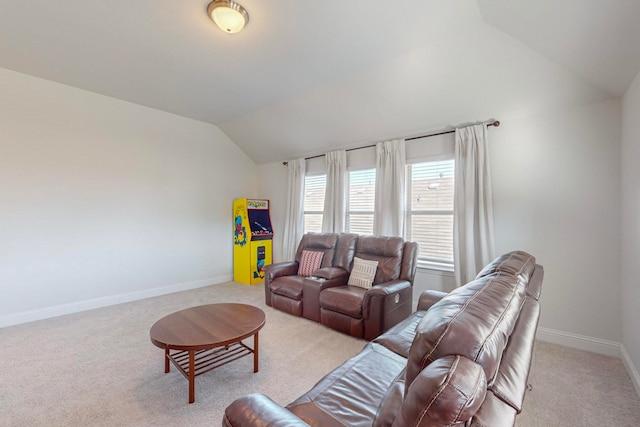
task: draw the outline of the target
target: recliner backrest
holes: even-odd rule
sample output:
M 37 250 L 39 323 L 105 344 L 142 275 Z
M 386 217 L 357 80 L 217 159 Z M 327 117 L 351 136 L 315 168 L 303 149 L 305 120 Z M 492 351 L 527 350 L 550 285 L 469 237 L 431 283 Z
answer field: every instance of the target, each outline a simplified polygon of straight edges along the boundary
M 355 257 L 370 260 L 378 261 L 378 265 L 375 277 L 373 281 L 374 285 L 400 278 L 402 264 L 404 244 L 404 240 L 399 237 L 391 237 L 366 235 L 364 236 L 359 236 L 356 245 Z
M 321 267 L 330 267 L 332 266 L 338 240 L 338 233 L 307 233 L 303 235 L 296 253 L 295 261 L 300 262 L 303 250 L 324 252 Z
M 536 261 L 535 257 L 523 251 L 513 251 L 499 256 L 487 265 L 477 274 L 476 278 L 480 278 L 498 272 L 519 276 L 525 281 L 529 281 L 536 265 Z
M 499 272 L 514 275 L 527 284 L 527 295 L 539 301 L 541 291 L 541 277 L 534 281 L 534 275 L 539 276 L 543 276 L 543 267 L 536 263 L 536 258 L 532 255 L 524 251 L 516 250 L 499 256 L 493 261 L 485 266 L 478 274 L 475 278 L 479 278 Z
M 441 357 L 452 354 L 461 355 L 481 365 L 485 372 L 487 382 L 491 385 L 499 366 L 502 354 L 518 318 L 525 296 L 526 284 L 514 275 L 499 272 L 477 279 L 453 291 L 431 307 L 416 327 L 416 334 L 409 353 L 406 375 L 406 385 L 407 389 L 423 368 Z
M 341 233 L 338 238 L 335 254 L 333 261 L 333 267 L 339 267 L 345 270 L 350 271 L 356 249 L 356 245 L 359 237 L 359 234 Z
M 405 242 L 403 250 L 401 270 L 399 279 L 409 281 L 413 285 L 414 280 L 417 267 L 418 245 L 416 242 Z

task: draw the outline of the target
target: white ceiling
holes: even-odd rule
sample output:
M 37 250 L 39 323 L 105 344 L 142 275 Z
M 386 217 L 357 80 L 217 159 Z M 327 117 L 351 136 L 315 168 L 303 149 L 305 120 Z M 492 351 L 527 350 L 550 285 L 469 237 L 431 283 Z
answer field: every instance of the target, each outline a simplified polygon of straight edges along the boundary
M 258 164 L 326 152 L 333 148 L 354 146 L 492 118 L 503 119 L 622 95 L 640 69 L 640 2 L 636 0 L 400 0 L 393 2 L 362 0 L 239 0 L 250 14 L 250 22 L 242 32 L 231 36 L 218 30 L 206 14 L 207 0 L 138 0 L 134 1 L 74 0 L 0 0 L 0 66 L 47 79 L 217 125 Z

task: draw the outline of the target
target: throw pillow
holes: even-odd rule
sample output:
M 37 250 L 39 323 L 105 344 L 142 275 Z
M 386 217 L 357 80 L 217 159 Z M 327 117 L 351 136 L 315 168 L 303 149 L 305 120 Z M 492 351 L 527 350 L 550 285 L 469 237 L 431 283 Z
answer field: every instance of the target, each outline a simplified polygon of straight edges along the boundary
M 366 260 L 356 257 L 354 259 L 354 264 L 348 281 L 348 285 L 360 287 L 366 289 L 370 289 L 375 276 L 378 264 L 378 261 Z
M 323 252 L 303 250 L 300 262 L 299 264 L 298 275 L 303 276 L 311 276 L 314 272 L 320 268 L 324 254 Z

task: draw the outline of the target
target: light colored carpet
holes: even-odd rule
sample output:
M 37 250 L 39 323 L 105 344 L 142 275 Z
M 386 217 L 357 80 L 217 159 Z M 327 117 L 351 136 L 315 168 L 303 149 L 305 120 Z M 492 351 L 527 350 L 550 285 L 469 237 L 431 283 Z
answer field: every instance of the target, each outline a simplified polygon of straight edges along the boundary
M 554 426 L 635 427 L 640 426 L 640 399 L 624 366 L 620 359 L 543 342 L 537 340 L 529 380 L 534 389 L 526 393 L 523 410 L 517 420 L 517 426 L 526 427 L 541 427 Z
M 282 313 L 264 305 L 264 287 L 228 283 L 36 322 L 0 329 L 0 426 L 220 426 L 224 408 L 237 397 L 253 392 L 265 393 L 280 404 L 289 403 L 311 387 L 326 373 L 360 351 L 366 342 L 336 332 L 314 322 Z M 620 360 L 546 343 L 537 343 L 531 379 L 535 389 L 527 394 L 524 412 L 518 419 L 518 426 L 636 426 L 640 417 L 640 402 Z M 252 357 L 246 357 L 196 378 L 196 403 L 188 405 L 188 381 L 174 369 L 168 374 L 164 374 L 163 351 L 149 342 L 149 329 L 156 320 L 179 309 L 216 302 L 235 302 L 252 304 L 264 310 L 268 319 L 260 334 L 260 372 L 253 374 Z

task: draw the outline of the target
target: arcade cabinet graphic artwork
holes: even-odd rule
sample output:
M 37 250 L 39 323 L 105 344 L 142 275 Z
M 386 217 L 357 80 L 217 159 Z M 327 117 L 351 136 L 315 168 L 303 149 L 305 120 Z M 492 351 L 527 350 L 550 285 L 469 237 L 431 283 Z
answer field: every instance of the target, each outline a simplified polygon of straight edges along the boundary
M 269 208 L 269 200 L 263 200 L 242 198 L 235 200 L 233 205 L 234 219 L 234 281 L 245 284 L 255 284 L 262 283 L 264 279 L 264 267 L 272 263 L 272 244 L 273 232 L 270 219 Z

